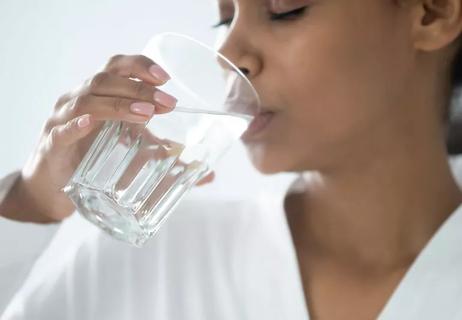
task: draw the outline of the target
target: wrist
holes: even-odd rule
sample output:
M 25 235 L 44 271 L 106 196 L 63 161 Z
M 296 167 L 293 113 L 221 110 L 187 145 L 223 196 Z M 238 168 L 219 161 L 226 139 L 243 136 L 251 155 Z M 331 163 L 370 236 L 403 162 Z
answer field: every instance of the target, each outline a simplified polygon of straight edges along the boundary
M 27 189 L 24 184 L 24 180 L 20 176 L 15 181 L 4 199 L 0 204 L 0 215 L 8 219 L 24 222 L 39 223 L 43 224 L 56 223 L 61 221 L 52 218 L 41 212 L 40 208 L 34 198 Z

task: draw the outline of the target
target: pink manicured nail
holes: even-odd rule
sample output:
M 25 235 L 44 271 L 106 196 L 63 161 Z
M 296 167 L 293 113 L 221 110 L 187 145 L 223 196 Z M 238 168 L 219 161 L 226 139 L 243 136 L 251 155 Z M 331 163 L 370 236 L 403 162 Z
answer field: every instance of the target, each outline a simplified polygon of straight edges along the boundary
M 158 103 L 163 105 L 163 106 L 171 108 L 175 107 L 176 103 L 177 103 L 177 99 L 170 95 L 164 92 L 157 90 L 154 94 L 154 100 Z
M 83 116 L 82 116 L 78 119 L 77 124 L 79 128 L 83 128 L 87 127 L 90 123 L 90 115 L 85 115 Z
M 169 80 L 170 78 L 170 77 L 160 66 L 156 65 L 152 65 L 149 69 L 150 73 L 155 77 L 160 80 L 165 82 Z
M 149 103 L 143 102 L 136 102 L 132 104 L 131 103 L 130 110 L 131 112 L 139 115 L 151 117 L 153 114 L 155 110 L 155 106 Z

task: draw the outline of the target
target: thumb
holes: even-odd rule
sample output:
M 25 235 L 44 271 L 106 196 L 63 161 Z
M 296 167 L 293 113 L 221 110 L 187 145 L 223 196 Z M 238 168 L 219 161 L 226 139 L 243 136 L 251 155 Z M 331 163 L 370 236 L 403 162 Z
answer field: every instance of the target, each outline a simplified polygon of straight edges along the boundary
M 206 184 L 207 184 L 213 181 L 215 177 L 215 174 L 216 173 L 212 172 L 206 176 L 198 182 L 197 181 L 196 186 L 200 186 Z
M 73 119 L 62 125 L 55 126 L 50 132 L 48 136 L 48 146 L 50 150 L 60 150 L 73 144 L 85 137 L 91 132 L 94 127 L 94 122 L 90 114 L 86 114 Z

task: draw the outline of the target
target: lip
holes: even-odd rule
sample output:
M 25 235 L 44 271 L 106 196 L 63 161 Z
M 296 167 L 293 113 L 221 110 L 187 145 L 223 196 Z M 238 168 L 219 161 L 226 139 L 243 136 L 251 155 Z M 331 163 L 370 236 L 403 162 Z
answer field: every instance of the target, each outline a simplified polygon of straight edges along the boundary
M 260 107 L 254 112 L 253 116 L 256 117 L 266 113 L 275 113 L 276 111 L 266 107 Z
M 261 105 L 255 110 L 256 114 L 254 115 L 258 115 L 260 114 L 270 112 L 274 112 L 272 113 L 277 112 L 270 107 L 266 105 Z
M 253 120 L 249 125 L 248 129 L 242 134 L 241 138 L 243 141 L 247 141 L 254 140 L 261 137 L 265 133 L 272 122 L 276 113 L 276 112 L 269 110 L 261 108 L 258 113 Z

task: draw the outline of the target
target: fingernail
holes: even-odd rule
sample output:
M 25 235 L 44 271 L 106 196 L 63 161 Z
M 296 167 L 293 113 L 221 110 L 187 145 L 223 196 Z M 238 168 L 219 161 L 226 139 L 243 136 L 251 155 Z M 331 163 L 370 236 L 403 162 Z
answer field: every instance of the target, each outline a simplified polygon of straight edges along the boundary
M 155 77 L 160 80 L 165 82 L 169 80 L 170 78 L 170 77 L 160 66 L 156 65 L 152 65 L 149 69 L 150 73 Z
M 90 115 L 85 115 L 83 116 L 82 116 L 78 119 L 77 124 L 79 128 L 83 128 L 87 127 L 90 123 Z
M 131 112 L 136 114 L 150 117 L 152 116 L 155 110 L 155 106 L 149 103 L 143 102 L 136 102 L 132 104 L 131 103 L 130 110 Z
M 157 103 L 161 104 L 166 107 L 172 108 L 175 107 L 176 103 L 177 103 L 177 99 L 170 95 L 162 91 L 156 90 L 154 94 L 154 99 Z

